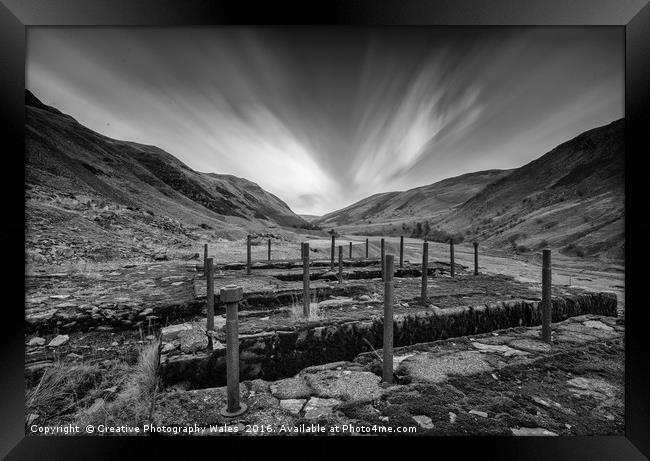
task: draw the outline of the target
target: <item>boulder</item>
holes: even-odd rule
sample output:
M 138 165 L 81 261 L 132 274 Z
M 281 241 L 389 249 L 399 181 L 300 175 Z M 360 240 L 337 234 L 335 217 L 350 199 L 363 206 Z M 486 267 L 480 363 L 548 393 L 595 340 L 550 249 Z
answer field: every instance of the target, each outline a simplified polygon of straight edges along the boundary
M 511 431 L 514 436 L 557 436 L 558 434 L 543 428 L 531 428 L 524 427 L 520 428 L 511 428 Z
M 446 381 L 449 376 L 463 376 L 492 371 L 493 369 L 489 362 L 483 359 L 481 351 L 461 351 L 445 355 L 431 353 L 420 353 L 402 360 L 396 370 L 396 374 L 402 376 L 413 382 L 440 383 Z
M 304 407 L 304 419 L 316 419 L 320 417 L 330 415 L 333 411 L 334 407 L 342 403 L 341 401 L 336 399 L 326 399 L 315 397 L 311 397 Z
M 145 308 L 145 309 L 141 311 L 138 315 L 141 317 L 145 317 L 154 313 L 153 308 Z
M 293 377 L 275 381 L 270 387 L 272 395 L 277 398 L 283 400 L 292 400 L 308 398 L 311 394 L 311 390 L 305 380 L 300 377 Z
M 207 349 L 208 343 L 208 338 L 204 331 L 196 329 L 189 329 L 181 332 L 178 338 L 180 342 L 180 348 L 181 352 L 188 353 L 192 353 Z
M 307 374 L 305 376 L 307 382 L 316 396 L 354 402 L 362 402 L 371 401 L 377 399 L 381 396 L 380 377 L 374 374 L 375 373 L 344 370 L 324 370 L 319 372 Z
M 307 399 L 286 399 L 284 400 L 280 400 L 280 408 L 287 410 L 293 414 L 298 415 L 303 407 Z
M 161 328 L 161 337 L 163 342 L 170 342 L 173 340 L 178 338 L 181 332 L 191 330 L 192 328 L 192 323 L 181 323 L 183 324 L 172 325 L 165 327 Z
M 52 339 L 48 345 L 50 347 L 57 347 L 62 345 L 68 342 L 69 340 L 69 336 L 67 335 L 59 335 Z
M 426 429 L 430 429 L 434 427 L 432 420 L 430 417 L 423 415 L 416 415 L 411 417 L 423 428 Z
M 34 337 L 30 339 L 30 341 L 26 344 L 29 346 L 41 346 L 45 345 L 46 341 L 44 338 L 40 337 Z

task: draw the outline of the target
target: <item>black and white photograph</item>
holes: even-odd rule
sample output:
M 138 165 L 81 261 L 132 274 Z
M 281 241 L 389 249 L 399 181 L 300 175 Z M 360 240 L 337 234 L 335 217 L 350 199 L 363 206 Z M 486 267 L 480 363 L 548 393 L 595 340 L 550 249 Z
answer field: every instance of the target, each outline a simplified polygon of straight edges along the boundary
M 625 219 L 625 28 L 601 26 L 405 27 L 307 26 L 87 27 L 29 27 L 25 47 L 25 337 L 25 434 L 29 436 L 362 436 L 625 436 Z

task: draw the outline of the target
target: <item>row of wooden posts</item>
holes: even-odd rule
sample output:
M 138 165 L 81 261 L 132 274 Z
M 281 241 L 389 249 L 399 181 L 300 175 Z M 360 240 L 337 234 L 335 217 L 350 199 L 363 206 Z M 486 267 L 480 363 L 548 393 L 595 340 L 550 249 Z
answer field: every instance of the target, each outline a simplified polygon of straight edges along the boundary
M 252 269 L 251 235 L 247 235 L 247 242 L 246 275 L 252 275 Z M 454 240 L 450 238 L 450 274 L 453 278 L 455 274 L 454 253 Z M 334 272 L 335 266 L 335 236 L 331 235 L 331 241 L 330 270 Z M 399 256 L 399 267 L 403 269 L 404 241 L 404 237 L 400 235 Z M 474 248 L 474 274 L 478 276 L 478 242 L 473 242 Z M 382 270 L 382 280 L 384 274 L 385 242 L 384 238 L 380 239 Z M 425 241 L 423 245 L 423 270 L 428 261 L 428 242 Z M 339 274 L 342 274 L 343 246 L 339 246 L 338 250 L 339 268 Z M 204 271 L 208 269 L 205 264 L 208 258 L 208 244 L 204 244 Z M 369 239 L 366 237 L 365 246 L 365 258 L 368 259 L 369 255 Z M 271 240 L 269 237 L 268 242 L 267 261 L 271 261 Z M 300 259 L 305 260 L 305 243 L 301 243 L 301 254 Z M 353 245 L 351 241 L 349 243 L 349 259 L 352 259 L 352 251 Z M 307 246 L 307 252 L 309 251 Z
M 226 356 L 227 378 L 227 405 L 221 409 L 221 414 L 227 417 L 242 415 L 247 409 L 246 403 L 240 402 L 239 385 L 239 346 L 238 323 L 238 304 L 243 298 L 243 288 L 233 285 L 228 285 L 220 289 L 220 300 L 226 306 Z M 382 238 L 382 277 L 384 285 L 384 296 L 382 378 L 384 383 L 393 383 L 393 339 L 394 267 L 394 255 L 385 253 Z M 551 305 L 551 250 L 543 250 L 542 279 L 542 323 L 541 338 L 544 342 L 551 343 L 551 329 L 550 325 L 552 317 Z M 208 347 L 212 350 L 212 337 L 209 332 L 214 331 L 214 287 L 213 258 L 207 258 L 207 244 L 205 254 L 205 264 L 207 287 L 207 313 Z M 310 314 L 309 277 L 309 243 L 301 243 L 303 261 L 303 313 L 307 318 Z M 426 295 L 428 244 L 425 240 L 423 247 L 422 291 L 421 296 L 422 303 L 426 305 Z M 478 244 L 474 242 L 475 254 L 475 275 L 478 275 Z M 341 280 L 342 266 L 342 246 L 339 246 L 339 280 Z M 403 238 L 400 242 L 400 265 L 402 264 L 403 246 Z M 453 240 L 450 248 L 453 274 Z

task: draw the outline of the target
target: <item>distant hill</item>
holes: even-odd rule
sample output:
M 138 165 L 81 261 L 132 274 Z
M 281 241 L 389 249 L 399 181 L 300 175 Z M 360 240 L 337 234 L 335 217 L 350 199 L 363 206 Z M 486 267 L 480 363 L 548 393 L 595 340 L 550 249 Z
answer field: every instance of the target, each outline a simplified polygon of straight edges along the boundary
M 509 248 L 521 252 L 539 249 L 546 246 L 559 249 L 565 254 L 583 256 L 602 256 L 617 259 L 624 257 L 624 118 L 604 126 L 590 130 L 560 145 L 541 157 L 515 170 L 510 174 L 494 182 L 437 223 L 443 229 L 463 230 L 468 237 L 477 238 L 493 246 Z
M 596 256 L 620 260 L 624 254 L 624 119 L 585 132 L 526 165 L 512 170 L 490 170 L 467 174 L 406 191 L 375 194 L 345 208 L 328 214 L 312 222 L 325 228 L 336 228 L 339 232 L 376 235 L 402 235 L 444 240 L 453 235 L 457 239 L 477 239 L 488 246 L 526 253 L 546 246 L 557 249 L 567 255 Z
M 343 232 L 387 234 L 404 233 L 405 229 L 410 228 L 417 222 L 426 220 L 435 221 L 482 190 L 486 185 L 510 174 L 509 170 L 487 170 L 446 179 L 435 183 L 401 192 L 391 192 L 375 194 L 340 210 L 325 215 L 312 221 L 325 229 L 336 227 Z
M 112 139 L 84 127 L 71 117 L 43 103 L 26 89 L 26 121 L 25 140 L 27 219 L 29 237 L 60 241 L 62 251 L 76 253 L 74 242 L 87 239 L 94 245 L 76 245 L 85 248 L 104 247 L 111 239 L 124 245 L 123 252 L 130 246 L 123 239 L 138 234 L 164 246 L 167 241 L 196 237 L 190 230 L 209 231 L 224 237 L 241 236 L 250 231 L 272 228 L 282 229 L 311 228 L 309 223 L 291 211 L 287 204 L 251 181 L 233 176 L 194 171 L 174 156 L 157 147 Z M 100 212 L 118 223 L 116 228 L 102 226 Z M 68 236 L 70 226 L 79 230 Z M 179 232 L 170 232 L 171 227 Z
M 319 215 L 305 214 L 300 214 L 297 216 L 299 216 L 308 222 L 312 222 L 320 217 Z

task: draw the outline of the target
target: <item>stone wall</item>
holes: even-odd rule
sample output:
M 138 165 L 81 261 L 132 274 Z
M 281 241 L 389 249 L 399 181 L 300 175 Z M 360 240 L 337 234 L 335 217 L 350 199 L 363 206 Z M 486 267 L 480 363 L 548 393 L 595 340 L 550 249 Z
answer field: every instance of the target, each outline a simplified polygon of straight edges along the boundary
M 240 335 L 240 367 L 241 379 L 257 379 L 273 380 L 294 375 L 303 368 L 317 364 L 353 359 L 358 354 L 382 347 L 383 319 L 378 317 L 372 320 L 357 321 L 293 331 L 273 331 L 250 335 Z M 540 302 L 525 300 L 510 300 L 483 305 L 430 310 L 394 316 L 394 346 L 397 347 L 449 338 L 482 333 L 518 326 L 532 326 L 541 324 Z M 209 353 L 164 357 L 162 364 L 162 377 L 167 386 L 184 380 L 193 388 L 199 388 L 225 385 L 225 348 Z M 580 295 L 552 298 L 553 309 L 552 322 L 558 322 L 577 315 L 591 314 L 617 316 L 616 296 L 609 293 L 585 293 Z
M 116 304 L 101 308 L 89 304 L 84 307 L 73 305 L 54 308 L 33 309 L 26 311 L 25 330 L 27 334 L 44 334 L 77 331 L 87 331 L 93 328 L 115 330 L 133 329 L 143 324 L 145 328 L 149 325 L 155 326 L 193 315 L 200 314 L 205 305 L 205 301 L 189 301 L 176 304 L 172 302 L 168 303 L 152 303 L 134 306 L 130 303 Z

